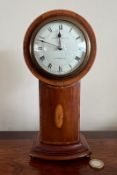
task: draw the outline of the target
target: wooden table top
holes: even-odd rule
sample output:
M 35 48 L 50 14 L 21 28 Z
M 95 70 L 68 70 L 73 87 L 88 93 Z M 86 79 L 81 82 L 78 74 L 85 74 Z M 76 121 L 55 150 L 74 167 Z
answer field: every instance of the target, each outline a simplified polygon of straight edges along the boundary
M 91 169 L 88 163 L 89 163 L 89 159 L 87 158 L 80 159 L 69 161 L 51 161 L 37 160 L 35 159 L 31 160 L 29 156 L 29 152 L 32 146 L 33 140 L 33 138 L 36 133 L 37 132 L 0 132 L 0 175 L 117 175 L 117 132 L 84 132 L 88 142 L 92 150 L 92 154 L 91 158 L 101 159 L 104 163 L 105 165 L 103 169 L 99 170 Z

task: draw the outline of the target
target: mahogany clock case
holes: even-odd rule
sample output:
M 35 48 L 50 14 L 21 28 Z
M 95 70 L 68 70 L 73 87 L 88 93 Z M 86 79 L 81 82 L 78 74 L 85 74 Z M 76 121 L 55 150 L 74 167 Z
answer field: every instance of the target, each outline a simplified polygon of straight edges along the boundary
M 34 143 L 33 147 L 29 156 L 33 157 L 51 160 L 67 160 L 79 158 L 89 156 L 91 152 L 85 137 L 80 134 L 80 80 L 90 69 L 95 59 L 96 51 L 96 41 L 94 33 L 91 27 L 87 21 L 79 15 L 74 12 L 66 10 L 54 10 L 45 13 L 39 16 L 30 26 L 27 31 L 24 39 L 24 43 L 23 47 L 24 51 L 24 56 L 26 63 L 30 70 L 39 80 L 39 94 L 40 104 L 39 102 L 40 110 L 40 131 Z M 87 39 L 88 48 L 87 55 L 84 63 L 77 72 L 76 72 L 71 76 L 56 78 L 53 76 L 49 76 L 42 71 L 41 69 L 37 69 L 36 65 L 32 60 L 32 56 L 30 52 L 30 43 L 35 34 L 36 30 L 43 25 L 48 22 L 57 19 L 66 20 L 76 24 L 84 33 Z
M 24 57 L 27 64 L 32 73 L 40 80 L 48 84 L 60 86 L 64 86 L 69 85 L 78 81 L 88 72 L 92 65 L 94 61 L 96 52 L 96 41 L 94 33 L 91 27 L 87 21 L 82 17 L 74 12 L 66 10 L 54 10 L 45 13 L 41 15 L 36 19 L 35 19 L 29 27 L 25 35 L 24 42 L 24 46 L 23 44 L 24 50 Z M 69 76 L 59 77 L 50 75 L 37 66 L 36 61 L 35 62 L 32 54 L 31 56 L 30 50 L 31 45 L 30 47 L 31 40 L 33 44 L 33 42 L 35 35 L 38 29 L 42 27 L 45 24 L 51 21 L 55 21 L 53 20 L 66 20 L 73 23 L 81 29 L 84 34 L 85 37 L 87 42 L 87 51 L 86 55 L 85 60 L 81 66 Z

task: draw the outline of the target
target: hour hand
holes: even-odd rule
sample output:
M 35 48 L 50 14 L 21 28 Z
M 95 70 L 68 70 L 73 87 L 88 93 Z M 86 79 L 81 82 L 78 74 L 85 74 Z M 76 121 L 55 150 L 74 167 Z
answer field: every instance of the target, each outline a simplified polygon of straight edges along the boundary
M 59 43 L 58 50 L 62 50 L 61 43 L 61 34 L 60 29 L 61 31 L 61 25 L 59 25 L 59 31 L 58 35 Z
M 59 43 L 58 50 L 62 50 L 61 43 L 60 37 L 59 39 Z

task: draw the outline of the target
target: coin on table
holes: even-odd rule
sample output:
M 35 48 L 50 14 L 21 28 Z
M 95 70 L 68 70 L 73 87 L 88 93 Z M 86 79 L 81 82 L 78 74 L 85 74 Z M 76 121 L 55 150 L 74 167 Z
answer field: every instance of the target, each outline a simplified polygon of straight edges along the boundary
M 98 169 L 102 169 L 104 166 L 104 162 L 102 160 L 96 159 L 92 159 L 89 161 L 89 165 L 93 168 Z

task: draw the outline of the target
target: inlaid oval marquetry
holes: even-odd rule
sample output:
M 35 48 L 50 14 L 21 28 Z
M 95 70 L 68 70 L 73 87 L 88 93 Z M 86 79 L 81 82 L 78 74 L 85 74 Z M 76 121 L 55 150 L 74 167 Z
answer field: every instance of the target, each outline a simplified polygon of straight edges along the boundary
M 56 106 L 55 113 L 55 124 L 57 128 L 61 128 L 63 124 L 64 115 L 63 112 L 63 108 L 61 104 L 59 104 Z

